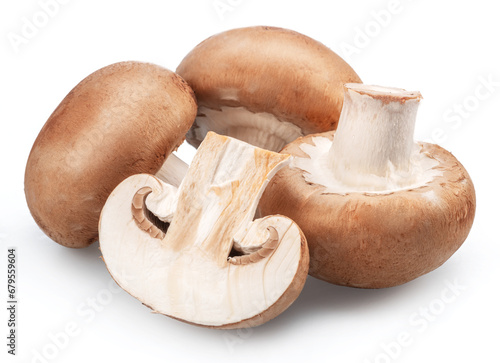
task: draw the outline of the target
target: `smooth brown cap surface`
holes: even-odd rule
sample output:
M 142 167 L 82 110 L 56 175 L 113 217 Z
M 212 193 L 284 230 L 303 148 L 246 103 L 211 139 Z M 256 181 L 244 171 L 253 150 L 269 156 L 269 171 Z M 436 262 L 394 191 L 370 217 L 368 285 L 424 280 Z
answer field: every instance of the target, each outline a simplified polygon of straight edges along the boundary
M 306 236 L 310 252 L 310 275 L 340 285 L 367 288 L 380 288 L 403 284 L 435 269 L 444 263 L 464 242 L 472 226 L 476 204 L 474 186 L 466 170 L 451 153 L 434 144 L 422 143 L 422 151 L 429 154 L 439 162 L 437 168 L 444 173 L 421 187 L 384 194 L 349 193 L 344 195 L 325 192 L 324 186 L 307 183 L 300 169 L 287 167 L 279 171 L 269 184 L 263 195 L 259 207 L 261 216 L 278 213 L 289 217 L 297 223 Z M 333 137 L 334 132 L 317 135 L 311 135 L 299 139 L 285 147 L 281 152 L 305 157 L 299 147 L 301 143 L 310 142 L 313 136 Z
M 109 194 L 122 180 L 136 173 L 154 173 L 158 171 L 169 154 L 181 144 L 196 115 L 196 102 L 192 90 L 178 75 L 157 65 L 137 62 L 122 62 L 105 67 L 89 75 L 68 94 L 49 118 L 38 135 L 27 162 L 25 177 L 25 194 L 30 211 L 40 228 L 52 239 L 65 246 L 78 248 L 88 246 L 97 239 L 99 214 Z
M 212 36 L 195 47 L 183 60 L 177 68 L 177 73 L 183 77 L 194 90 L 200 106 L 218 110 L 222 106 L 243 107 L 252 112 L 266 112 L 274 115 L 282 121 L 288 121 L 300 127 L 305 134 L 336 129 L 343 101 L 343 85 L 350 82 L 361 83 L 360 79 L 351 67 L 340 57 L 321 43 L 300 33 L 280 28 L 259 26 L 231 30 Z

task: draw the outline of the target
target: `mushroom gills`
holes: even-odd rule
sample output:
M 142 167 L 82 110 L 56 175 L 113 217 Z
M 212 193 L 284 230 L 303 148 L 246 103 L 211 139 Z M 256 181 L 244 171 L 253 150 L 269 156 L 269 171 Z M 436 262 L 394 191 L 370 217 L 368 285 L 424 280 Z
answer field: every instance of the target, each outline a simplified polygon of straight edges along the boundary
M 153 190 L 149 187 L 144 187 L 137 191 L 133 198 L 131 208 L 133 217 L 139 228 L 146 232 L 152 237 L 161 239 L 164 238 L 170 223 L 161 220 L 150 210 L 146 207 L 146 198 Z
M 280 151 L 285 145 L 303 135 L 303 133 L 299 127 L 290 122 L 281 120 L 271 113 L 263 112 L 252 112 L 244 107 L 233 107 L 221 106 L 218 110 L 205 107 L 199 107 L 198 115 L 193 126 L 190 130 L 187 135 L 188 140 L 195 142 L 195 140 L 203 140 L 208 132 L 211 131 L 238 139 L 246 142 L 258 147 L 274 151 Z
M 318 135 L 311 138 L 311 143 L 304 143 L 299 146 L 303 155 L 293 157 L 290 167 L 300 169 L 304 172 L 304 179 L 309 183 L 324 186 L 324 193 L 344 194 L 348 193 L 383 194 L 418 188 L 431 182 L 435 177 L 443 175 L 443 170 L 439 166 L 439 162 L 425 151 L 421 143 L 415 143 L 410 158 L 410 166 L 407 172 L 399 172 L 389 160 L 387 164 L 387 173 L 383 176 L 367 173 L 359 173 L 348 181 L 338 178 L 330 164 L 336 160 L 334 156 L 330 158 L 333 141 L 327 137 Z

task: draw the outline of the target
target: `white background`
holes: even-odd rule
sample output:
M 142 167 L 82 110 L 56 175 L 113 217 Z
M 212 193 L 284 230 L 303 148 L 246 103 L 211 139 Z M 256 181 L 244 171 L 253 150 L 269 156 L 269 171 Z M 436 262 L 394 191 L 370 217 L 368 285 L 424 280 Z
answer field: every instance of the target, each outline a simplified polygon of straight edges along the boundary
M 256 0 L 152 1 L 121 1 L 69 0 L 44 17 L 40 3 L 48 0 L 3 1 L 0 10 L 0 129 L 1 181 L 0 235 L 1 241 L 0 286 L 1 306 L 6 305 L 6 247 L 18 248 L 18 355 L 14 359 L 6 353 L 7 316 L 5 307 L 0 310 L 1 362 L 18 362 L 236 362 L 320 361 L 339 362 L 500 362 L 498 349 L 500 252 L 498 232 L 498 148 L 500 88 L 500 59 L 498 11 L 491 0 L 461 1 L 271 1 Z M 403 286 L 379 290 L 361 290 L 334 286 L 309 278 L 300 297 L 286 312 L 267 324 L 250 330 L 220 331 L 195 327 L 152 313 L 124 291 L 117 291 L 101 260 L 97 244 L 81 251 L 64 248 L 45 237 L 33 221 L 26 206 L 23 191 L 24 168 L 30 148 L 44 122 L 70 89 L 91 72 L 116 61 L 135 60 L 154 62 L 173 70 L 193 47 L 208 36 L 232 28 L 253 25 L 271 25 L 290 28 L 317 39 L 344 57 L 366 83 L 420 90 L 425 98 L 419 110 L 415 139 L 435 141 L 452 152 L 463 163 L 475 183 L 478 205 L 475 223 L 465 245 L 439 269 Z M 24 21 L 37 22 L 37 31 L 16 46 L 11 39 L 22 36 Z M 187 146 L 178 153 L 188 162 L 193 153 Z M 65 340 L 62 335 L 67 327 L 74 335 Z

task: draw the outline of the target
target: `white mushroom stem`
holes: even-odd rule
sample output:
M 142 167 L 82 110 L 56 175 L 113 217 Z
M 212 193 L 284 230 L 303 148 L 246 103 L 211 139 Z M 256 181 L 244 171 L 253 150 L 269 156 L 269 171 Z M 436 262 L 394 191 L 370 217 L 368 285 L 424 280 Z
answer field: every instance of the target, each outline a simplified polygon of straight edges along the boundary
M 168 184 L 177 187 L 180 185 L 182 180 L 187 173 L 189 167 L 188 164 L 183 161 L 173 154 L 170 154 L 163 164 L 161 168 L 156 174 L 157 177 Z
M 414 151 L 415 144 L 413 138 L 414 129 L 418 105 L 422 97 L 419 92 L 409 92 L 402 89 L 350 83 L 345 85 L 345 97 L 338 128 L 328 155 L 329 167 L 333 172 L 334 178 L 347 185 L 363 187 L 367 180 L 367 176 L 375 176 L 381 178 L 388 178 L 395 173 L 402 176 L 411 172 L 411 157 Z

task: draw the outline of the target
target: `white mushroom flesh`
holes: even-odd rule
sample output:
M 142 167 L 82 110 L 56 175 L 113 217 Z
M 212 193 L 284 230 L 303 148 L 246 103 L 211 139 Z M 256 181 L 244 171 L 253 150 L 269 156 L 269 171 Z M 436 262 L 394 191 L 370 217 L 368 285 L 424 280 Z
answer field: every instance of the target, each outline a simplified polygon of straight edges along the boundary
M 283 216 L 271 216 L 253 221 L 256 207 L 264 188 L 277 171 L 288 163 L 289 156 L 258 149 L 240 141 L 209 133 L 197 152 L 186 176 L 178 189 L 150 175 L 142 174 L 129 177 L 113 191 L 101 214 L 100 229 L 101 250 L 109 271 L 120 286 L 157 312 L 200 325 L 219 326 L 236 323 L 259 315 L 275 303 L 285 292 L 296 277 L 301 259 L 301 233 L 295 223 Z M 140 214 L 144 198 L 147 208 L 170 223 L 166 233 L 160 232 Z M 248 255 L 231 257 L 230 252 L 234 246 Z

